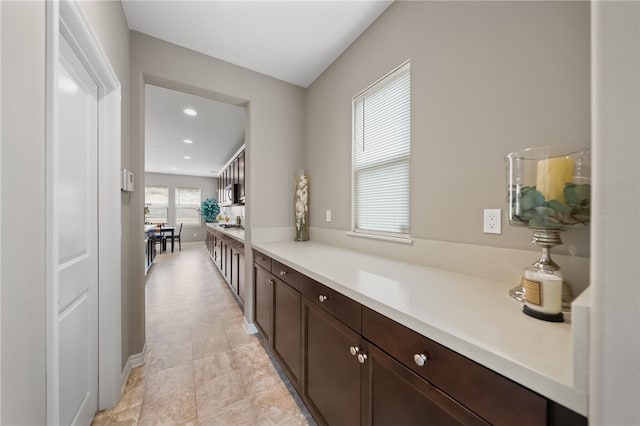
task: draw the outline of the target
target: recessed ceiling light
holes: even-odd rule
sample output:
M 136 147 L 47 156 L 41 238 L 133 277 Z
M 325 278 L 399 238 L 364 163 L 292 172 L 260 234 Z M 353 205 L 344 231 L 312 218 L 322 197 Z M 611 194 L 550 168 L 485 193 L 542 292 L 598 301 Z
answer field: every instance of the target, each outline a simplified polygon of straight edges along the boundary
M 182 157 L 185 159 L 188 160 L 192 159 L 191 158 L 191 156 L 188 156 L 186 155 Z
M 175 167 L 170 167 L 171 170 L 177 170 L 177 168 Z
M 196 116 L 198 114 L 197 111 L 191 108 L 187 108 L 183 110 L 184 114 L 191 116 Z
M 152 150 L 154 151 L 158 151 L 158 148 L 157 147 L 153 147 Z
M 183 142 L 187 144 L 193 144 L 193 141 L 189 139 L 183 139 Z

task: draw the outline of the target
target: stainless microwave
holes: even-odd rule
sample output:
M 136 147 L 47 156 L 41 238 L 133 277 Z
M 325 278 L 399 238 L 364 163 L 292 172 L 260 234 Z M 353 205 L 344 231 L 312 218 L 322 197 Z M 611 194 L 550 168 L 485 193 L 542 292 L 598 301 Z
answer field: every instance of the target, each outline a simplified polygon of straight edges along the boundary
M 225 202 L 233 205 L 244 204 L 244 197 L 241 197 L 241 184 L 235 183 L 225 186 Z

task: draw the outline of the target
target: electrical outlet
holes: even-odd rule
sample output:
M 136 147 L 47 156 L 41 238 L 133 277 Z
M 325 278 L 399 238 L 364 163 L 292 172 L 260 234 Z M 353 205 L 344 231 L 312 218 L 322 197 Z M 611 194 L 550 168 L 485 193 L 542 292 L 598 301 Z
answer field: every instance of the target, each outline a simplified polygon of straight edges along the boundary
M 194 233 L 194 237 L 197 237 L 197 233 Z
M 325 213 L 325 221 L 327 222 L 331 222 L 332 220 L 332 211 L 330 210 L 326 210 Z
M 493 234 L 501 234 L 501 209 L 484 209 L 484 233 Z

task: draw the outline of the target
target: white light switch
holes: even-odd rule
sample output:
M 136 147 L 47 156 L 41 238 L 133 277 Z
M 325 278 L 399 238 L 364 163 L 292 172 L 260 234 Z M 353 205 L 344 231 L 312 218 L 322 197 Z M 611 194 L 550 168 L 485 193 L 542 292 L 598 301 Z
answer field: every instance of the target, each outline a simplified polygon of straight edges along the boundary
M 326 210 L 325 213 L 325 221 L 327 222 L 331 222 L 332 220 L 332 211 L 330 210 Z

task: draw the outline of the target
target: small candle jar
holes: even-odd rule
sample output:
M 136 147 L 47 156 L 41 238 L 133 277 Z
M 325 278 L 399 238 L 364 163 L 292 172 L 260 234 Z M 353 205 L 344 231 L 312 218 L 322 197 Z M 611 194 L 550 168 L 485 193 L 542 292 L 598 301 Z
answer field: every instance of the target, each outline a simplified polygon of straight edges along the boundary
M 561 313 L 562 307 L 562 294 L 563 278 L 560 270 L 552 271 L 542 270 L 532 266 L 525 268 L 522 281 L 525 306 L 530 310 L 550 315 L 556 315 Z

